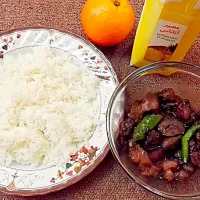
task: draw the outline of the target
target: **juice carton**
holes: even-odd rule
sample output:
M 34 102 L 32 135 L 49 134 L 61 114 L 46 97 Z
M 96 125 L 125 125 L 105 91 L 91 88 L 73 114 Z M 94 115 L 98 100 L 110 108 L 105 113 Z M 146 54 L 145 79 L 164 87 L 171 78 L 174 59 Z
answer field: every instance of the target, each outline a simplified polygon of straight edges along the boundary
M 144 66 L 144 65 L 159 61 L 181 61 L 195 40 L 198 35 L 200 31 L 200 0 L 146 0 L 138 27 L 135 40 L 134 42 L 131 60 L 131 65 L 138 67 Z

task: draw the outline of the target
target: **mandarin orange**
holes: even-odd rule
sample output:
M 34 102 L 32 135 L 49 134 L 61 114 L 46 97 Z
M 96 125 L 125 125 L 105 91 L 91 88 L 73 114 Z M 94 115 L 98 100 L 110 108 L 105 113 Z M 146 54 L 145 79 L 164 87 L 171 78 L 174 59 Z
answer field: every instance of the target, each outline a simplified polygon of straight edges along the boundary
M 134 12 L 132 7 L 128 0 L 87 0 L 82 10 L 81 16 L 83 29 L 87 37 L 95 44 L 102 46 L 113 46 L 118 44 L 128 37 L 134 25 Z

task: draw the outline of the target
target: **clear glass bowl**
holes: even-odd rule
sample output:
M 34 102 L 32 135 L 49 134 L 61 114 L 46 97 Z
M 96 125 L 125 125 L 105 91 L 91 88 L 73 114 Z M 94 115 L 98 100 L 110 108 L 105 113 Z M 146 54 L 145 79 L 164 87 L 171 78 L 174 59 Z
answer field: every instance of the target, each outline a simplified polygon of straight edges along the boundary
M 200 67 L 184 63 L 170 62 L 158 62 L 136 70 L 123 80 L 119 86 L 117 87 L 112 96 L 110 101 L 107 113 L 107 131 L 111 150 L 118 163 L 131 178 L 140 185 L 155 194 L 172 199 L 200 199 L 200 169 L 195 172 L 189 179 L 183 182 L 170 182 L 163 180 L 152 178 L 147 178 L 141 175 L 138 169 L 130 161 L 127 155 L 123 154 L 120 150 L 120 147 L 117 142 L 119 127 L 119 122 L 123 117 L 124 111 L 130 106 L 131 102 L 141 99 L 149 92 L 155 92 L 160 91 L 165 88 L 173 88 L 175 92 L 183 98 L 190 100 L 191 104 L 195 110 L 200 110 Z

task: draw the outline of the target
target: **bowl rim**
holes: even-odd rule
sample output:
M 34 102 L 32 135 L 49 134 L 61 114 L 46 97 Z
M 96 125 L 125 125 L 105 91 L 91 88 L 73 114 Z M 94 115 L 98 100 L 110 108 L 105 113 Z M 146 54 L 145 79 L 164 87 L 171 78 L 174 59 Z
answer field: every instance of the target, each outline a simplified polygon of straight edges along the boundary
M 110 147 L 110 149 L 116 161 L 127 175 L 139 185 L 148 191 L 158 196 L 173 199 L 199 199 L 200 195 L 200 191 L 199 194 L 183 196 L 181 195 L 176 195 L 158 190 L 158 189 L 153 188 L 147 184 L 142 181 L 138 178 L 130 173 L 129 172 L 123 164 L 117 155 L 118 154 L 114 144 L 113 143 L 111 138 L 110 119 L 111 114 L 112 106 L 115 101 L 115 99 L 118 94 L 122 89 L 125 84 L 129 82 L 132 78 L 137 77 L 141 74 L 145 72 L 147 72 L 153 69 L 158 69 L 160 68 L 159 64 L 182 64 L 200 70 L 199 66 L 183 62 L 169 61 L 163 61 L 159 62 L 155 62 L 145 66 L 137 69 L 130 73 L 115 89 L 115 90 L 112 95 L 109 102 L 107 111 L 106 116 L 106 127 L 108 139 Z M 131 67 L 136 67 L 132 65 Z M 173 68 L 173 66 L 170 67 Z

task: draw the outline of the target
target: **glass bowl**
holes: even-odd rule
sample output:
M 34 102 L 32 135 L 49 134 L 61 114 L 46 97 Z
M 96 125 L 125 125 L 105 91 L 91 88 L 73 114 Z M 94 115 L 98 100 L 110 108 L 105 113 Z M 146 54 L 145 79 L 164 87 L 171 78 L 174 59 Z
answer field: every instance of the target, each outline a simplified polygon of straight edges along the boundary
M 155 92 L 160 91 L 165 88 L 173 88 L 176 94 L 180 95 L 183 98 L 190 100 L 191 104 L 195 111 L 200 110 L 200 67 L 184 63 L 172 62 L 158 62 L 136 70 L 123 80 L 116 89 L 113 94 L 109 103 L 107 114 L 107 131 L 111 150 L 118 163 L 131 178 L 140 185 L 153 193 L 161 196 L 173 199 L 200 199 L 200 169 L 195 172 L 189 179 L 182 182 L 176 182 L 178 181 L 171 182 L 154 178 L 147 178 L 141 175 L 137 167 L 133 165 L 127 155 L 126 155 L 121 151 L 117 141 L 120 119 L 121 121 L 126 110 L 133 101 L 143 99 L 148 92 Z

